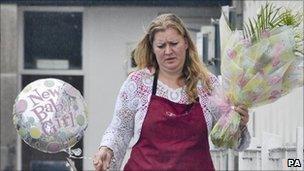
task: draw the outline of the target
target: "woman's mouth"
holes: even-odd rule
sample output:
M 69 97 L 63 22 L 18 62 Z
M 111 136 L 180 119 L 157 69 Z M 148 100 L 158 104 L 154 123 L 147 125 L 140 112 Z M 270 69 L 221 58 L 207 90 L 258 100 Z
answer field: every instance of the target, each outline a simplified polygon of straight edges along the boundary
M 168 62 L 175 60 L 177 58 L 173 57 L 168 57 L 170 58 L 166 58 L 165 61 L 170 61 Z

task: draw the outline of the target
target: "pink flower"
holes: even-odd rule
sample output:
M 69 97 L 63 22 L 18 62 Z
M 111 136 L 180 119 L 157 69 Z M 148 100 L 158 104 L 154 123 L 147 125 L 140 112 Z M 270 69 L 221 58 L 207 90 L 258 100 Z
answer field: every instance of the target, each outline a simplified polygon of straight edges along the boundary
M 262 38 L 266 38 L 270 37 L 270 33 L 269 30 L 265 29 L 263 31 L 262 29 L 261 36 Z
M 227 54 L 230 59 L 234 59 L 236 56 L 236 51 L 231 49 L 228 49 L 227 52 Z
M 218 124 L 222 126 L 225 125 L 225 120 L 221 118 L 220 118 L 218 122 Z
M 240 40 L 245 47 L 250 47 L 251 45 L 251 40 L 247 38 L 241 38 L 241 40 Z
M 272 85 L 279 83 L 280 80 L 281 82 L 282 77 L 278 76 L 272 76 L 274 77 L 270 78 L 269 83 Z
M 279 97 L 280 97 L 281 94 L 280 91 L 276 90 L 273 90 L 270 95 L 269 100 L 275 100 Z
M 219 108 L 223 115 L 224 114 L 228 114 L 231 110 L 231 106 L 227 103 L 224 104 L 224 103 L 220 105 L 219 104 Z
M 280 58 L 282 51 L 282 50 L 284 46 L 281 42 L 279 43 L 274 45 L 274 54 L 272 62 L 272 66 L 274 67 L 278 65 L 280 62 Z
M 243 72 L 239 78 L 241 79 L 238 80 L 238 84 L 240 87 L 244 87 L 247 81 L 244 77 L 244 73 Z
M 280 61 L 278 57 L 274 57 L 272 61 L 272 65 L 273 67 L 277 66 L 280 62 Z

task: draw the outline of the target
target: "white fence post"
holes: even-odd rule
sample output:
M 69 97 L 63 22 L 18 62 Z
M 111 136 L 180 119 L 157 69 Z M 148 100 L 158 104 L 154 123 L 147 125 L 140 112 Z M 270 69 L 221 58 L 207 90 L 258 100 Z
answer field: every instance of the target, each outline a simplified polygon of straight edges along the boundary
M 282 147 L 282 138 L 279 136 L 274 134 L 263 132 L 262 139 L 262 150 L 261 154 L 262 170 L 282 170 L 282 163 L 281 156 L 275 155 L 271 156 L 270 150 L 273 149 Z M 273 153 L 276 154 L 278 153 Z
M 299 159 L 301 163 L 301 167 L 298 167 L 297 170 L 304 170 L 304 166 L 302 165 L 304 165 L 303 154 L 303 149 L 304 151 L 303 146 L 303 127 L 298 127 L 297 130 L 297 139 L 296 137 L 297 141 L 296 144 L 297 152 L 296 150 L 297 155 L 297 159 Z
M 209 151 L 211 151 L 211 155 L 215 169 L 216 170 L 227 170 L 228 168 L 227 163 L 228 163 L 227 159 L 228 161 L 227 154 L 227 149 L 221 148 L 214 148 Z
M 304 160 L 303 161 L 304 156 L 303 151 L 303 127 L 298 127 L 296 136 L 296 143 L 292 143 L 284 144 L 281 136 L 274 134 L 264 132 L 262 135 L 262 145 L 259 144 L 256 138 L 252 138 L 250 145 L 247 149 L 239 153 L 238 168 L 234 166 L 229 166 L 230 162 L 228 164 L 228 169 L 232 168 L 240 170 L 303 170 Z M 292 166 L 290 167 L 287 166 L 287 159 L 299 159 L 301 163 L 301 167 Z
M 235 165 L 235 155 L 234 150 L 230 149 L 227 150 L 228 154 L 227 156 L 228 158 L 228 167 L 227 165 L 228 169 L 229 170 L 236 170 L 237 169 Z
M 261 148 L 256 139 L 257 138 L 252 137 L 251 140 L 250 146 L 245 150 L 241 152 L 239 152 L 239 159 L 238 166 L 239 164 L 238 170 L 261 170 Z

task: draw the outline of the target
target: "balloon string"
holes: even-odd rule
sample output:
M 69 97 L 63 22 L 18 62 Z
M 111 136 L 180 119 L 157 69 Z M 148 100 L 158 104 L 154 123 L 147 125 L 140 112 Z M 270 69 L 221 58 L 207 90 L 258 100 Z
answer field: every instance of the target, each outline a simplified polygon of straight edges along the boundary
M 82 159 L 89 160 L 93 160 L 93 158 L 91 157 L 81 156 L 77 156 L 69 155 L 69 158 L 76 159 Z
M 66 156 L 67 162 L 67 167 L 70 167 L 72 171 L 77 171 L 77 169 L 75 165 L 75 162 L 69 158 L 67 157 Z
M 70 156 L 66 157 L 68 165 L 71 169 L 71 170 L 76 171 L 77 171 L 77 168 L 75 166 L 75 162 L 71 159 L 82 159 L 93 160 L 93 158 L 92 157 L 80 156 L 82 152 L 83 151 L 79 148 L 71 150 L 71 148 L 65 150 L 65 152 Z
M 93 160 L 93 159 L 92 157 L 80 156 L 82 152 L 83 151 L 79 148 L 73 149 L 70 148 L 64 151 L 67 153 L 68 153 L 69 157 L 69 158 L 74 159 L 82 159 L 89 160 Z

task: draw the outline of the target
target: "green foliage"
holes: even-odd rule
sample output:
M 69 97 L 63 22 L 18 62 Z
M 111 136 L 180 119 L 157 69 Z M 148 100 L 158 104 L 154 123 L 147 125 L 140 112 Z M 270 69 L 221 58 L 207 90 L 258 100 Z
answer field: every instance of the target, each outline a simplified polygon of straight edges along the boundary
M 253 42 L 260 40 L 262 32 L 265 31 L 270 31 L 276 28 L 280 27 L 284 25 L 289 26 L 295 28 L 299 26 L 303 19 L 303 12 L 297 12 L 293 13 L 292 10 L 283 8 L 282 7 L 278 8 L 276 7 L 271 3 L 267 2 L 265 6 L 261 6 L 260 12 L 258 14 L 257 18 L 249 19 L 247 23 L 244 24 L 243 30 L 243 34 L 244 38 L 249 39 Z M 297 35 L 301 37 L 296 37 L 296 41 L 303 41 L 303 35 Z

